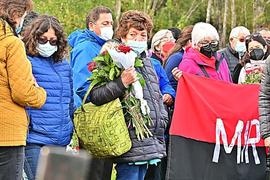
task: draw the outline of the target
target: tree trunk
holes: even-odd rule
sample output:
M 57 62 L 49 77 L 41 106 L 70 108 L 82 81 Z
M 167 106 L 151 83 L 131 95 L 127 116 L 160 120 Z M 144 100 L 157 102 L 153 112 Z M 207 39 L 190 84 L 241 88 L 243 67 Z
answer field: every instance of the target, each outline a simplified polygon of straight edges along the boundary
M 261 18 L 264 16 L 265 6 L 264 7 L 265 3 L 264 0 L 254 0 L 253 7 L 253 32 L 255 32 L 259 26 L 259 24 L 263 23 L 262 21 L 261 23 Z
M 227 24 L 228 10 L 228 0 L 225 0 L 224 9 L 223 25 L 223 31 L 221 41 L 222 47 L 225 47 L 226 43 L 226 36 Z
M 231 0 L 231 29 L 235 27 L 236 25 L 236 20 L 235 5 L 235 0 Z
M 116 0 L 115 3 L 115 13 L 116 17 L 115 18 L 115 22 L 114 26 L 117 27 L 120 19 L 121 13 L 121 0 Z
M 210 20 L 211 16 L 212 2 L 212 0 L 208 0 L 207 10 L 206 19 L 206 23 L 210 23 L 210 22 L 211 18 Z

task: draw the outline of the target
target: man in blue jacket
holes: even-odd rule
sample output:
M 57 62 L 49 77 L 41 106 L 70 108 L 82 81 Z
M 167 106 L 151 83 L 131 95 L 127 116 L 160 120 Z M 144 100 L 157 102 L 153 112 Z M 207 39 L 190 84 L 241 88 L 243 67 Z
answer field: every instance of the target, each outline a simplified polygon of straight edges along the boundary
M 112 25 L 113 25 L 112 13 L 110 9 L 106 7 L 99 6 L 91 10 L 86 18 L 86 29 L 82 30 L 78 30 L 74 32 L 68 37 L 68 41 L 72 49 L 70 56 L 70 63 L 73 69 L 73 76 L 74 98 L 75 106 L 78 107 L 81 105 L 84 96 L 89 86 L 89 82 L 86 80 L 91 76 L 91 72 L 88 69 L 88 63 L 92 61 L 99 53 L 101 48 L 106 41 L 112 38 L 113 34 L 113 29 Z
M 80 107 L 83 98 L 90 84 L 87 80 L 91 75 L 91 73 L 88 69 L 88 63 L 92 61 L 95 57 L 99 55 L 101 48 L 106 41 L 112 38 L 113 34 L 113 24 L 112 13 L 110 9 L 106 7 L 99 6 L 91 10 L 86 18 L 86 29 L 82 30 L 78 30 L 72 33 L 68 38 L 69 45 L 73 48 L 70 55 L 70 63 L 72 67 L 73 71 L 73 81 L 74 99 L 74 103 L 77 108 Z M 93 158 L 89 170 L 89 179 L 94 180 L 110 180 L 111 178 L 112 163 L 104 160 Z

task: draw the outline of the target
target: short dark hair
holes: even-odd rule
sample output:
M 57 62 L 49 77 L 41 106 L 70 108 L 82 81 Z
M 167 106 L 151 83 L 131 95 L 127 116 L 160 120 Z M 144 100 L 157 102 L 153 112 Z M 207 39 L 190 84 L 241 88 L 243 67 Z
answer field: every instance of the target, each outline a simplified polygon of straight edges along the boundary
M 100 15 L 101 14 L 105 13 L 106 14 L 112 14 L 112 11 L 107 7 L 103 6 L 99 6 L 97 7 L 96 7 L 89 12 L 86 18 L 86 25 L 87 29 L 90 22 L 94 22 L 94 23 L 99 19 Z
M 23 36 L 22 40 L 25 44 L 27 54 L 33 56 L 38 56 L 39 54 L 37 50 L 36 49 L 38 41 L 38 38 L 45 33 L 51 28 L 54 30 L 58 41 L 57 45 L 58 49 L 52 56 L 55 63 L 61 62 L 63 59 L 67 54 L 67 42 L 63 27 L 61 25 L 57 18 L 53 16 L 43 15 L 42 15 L 37 18 L 28 26 L 26 28 L 23 34 L 21 35 Z
M 176 40 L 180 37 L 181 33 L 181 30 L 180 29 L 176 27 L 172 27 L 172 28 L 167 29 L 170 30 L 172 33 L 175 40 Z

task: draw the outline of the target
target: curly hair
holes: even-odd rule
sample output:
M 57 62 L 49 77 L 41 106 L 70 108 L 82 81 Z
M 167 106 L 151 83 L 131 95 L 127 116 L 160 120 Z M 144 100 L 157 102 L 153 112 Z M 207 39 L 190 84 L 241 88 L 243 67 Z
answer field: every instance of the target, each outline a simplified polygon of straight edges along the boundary
M 148 40 L 151 35 L 151 32 L 153 28 L 153 23 L 150 17 L 146 14 L 140 11 L 135 10 L 131 10 L 124 13 L 123 14 L 119 22 L 119 24 L 117 28 L 115 33 L 115 37 L 118 39 L 125 38 L 128 33 L 128 31 L 130 28 L 134 28 L 140 31 L 145 30 L 147 31 L 148 38 Z
M 15 27 L 16 23 L 14 19 L 17 15 L 17 17 L 22 17 L 26 11 L 28 11 L 32 10 L 33 6 L 33 1 L 31 0 L 0 0 L 0 18 L 1 18 L 8 22 L 9 26 L 10 25 L 14 32 L 15 32 Z
M 36 49 L 38 41 L 38 38 L 45 33 L 51 28 L 54 30 L 58 41 L 57 45 L 58 49 L 52 56 L 55 63 L 60 62 L 62 61 L 65 56 L 66 56 L 68 51 L 67 46 L 67 42 L 65 34 L 63 28 L 60 24 L 56 17 L 52 16 L 44 15 L 42 15 L 37 18 L 27 27 L 26 28 L 22 35 L 22 41 L 25 43 L 26 49 L 27 54 L 33 56 L 38 56 L 39 54 L 37 50 Z

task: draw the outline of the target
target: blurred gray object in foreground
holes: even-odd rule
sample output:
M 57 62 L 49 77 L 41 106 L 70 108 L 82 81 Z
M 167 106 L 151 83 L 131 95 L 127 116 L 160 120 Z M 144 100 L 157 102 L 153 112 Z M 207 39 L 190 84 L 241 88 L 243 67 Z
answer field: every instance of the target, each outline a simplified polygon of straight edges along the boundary
M 65 151 L 65 148 L 53 147 L 43 147 L 41 150 L 39 162 L 37 171 L 37 175 L 36 179 L 39 180 L 85 180 L 87 177 L 89 167 L 91 162 L 91 158 L 87 153 L 86 151 L 80 150 L 80 151 L 76 153 L 68 152 Z

